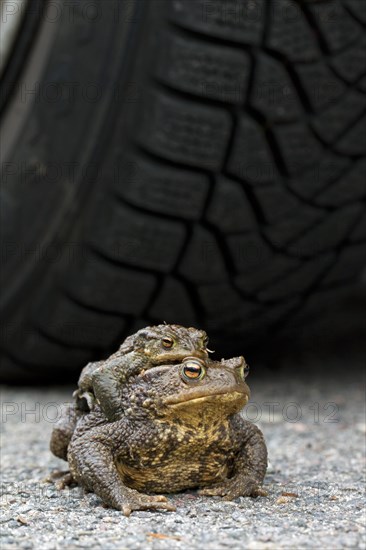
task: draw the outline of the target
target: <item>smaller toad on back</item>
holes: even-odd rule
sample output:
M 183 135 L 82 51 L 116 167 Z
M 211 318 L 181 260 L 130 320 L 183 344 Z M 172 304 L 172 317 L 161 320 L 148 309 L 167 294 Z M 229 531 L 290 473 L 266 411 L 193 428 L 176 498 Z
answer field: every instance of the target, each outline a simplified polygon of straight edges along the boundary
M 175 509 L 165 496 L 155 494 L 198 488 L 201 494 L 221 496 L 226 499 L 265 494 L 261 487 L 267 467 L 267 452 L 263 436 L 258 428 L 241 417 L 238 413 L 248 401 L 250 392 L 245 380 L 248 368 L 242 357 L 218 361 L 208 359 L 206 335 L 200 331 L 178 327 L 176 331 L 196 331 L 174 356 L 174 338 L 171 327 L 164 325 L 166 332 L 160 345 L 170 348 L 170 356 L 160 349 L 156 342 L 147 349 L 154 349 L 152 362 L 143 357 L 146 346 L 139 346 L 139 361 L 125 361 L 136 350 L 131 339 L 133 351 L 114 356 L 109 360 L 95 367 L 77 396 L 77 400 L 83 399 L 82 395 L 86 390 L 92 397 L 92 410 L 77 410 L 71 435 L 62 442 L 67 448 L 67 458 L 73 478 L 85 488 L 96 493 L 106 504 L 121 510 L 128 516 L 135 509 Z M 57 456 L 61 456 L 59 442 L 60 434 L 56 425 L 50 447 Z
M 210 352 L 207 348 L 208 338 L 205 332 L 191 327 L 187 328 L 177 325 L 162 325 L 143 328 L 133 335 L 127 338 L 118 351 L 104 362 L 92 363 L 83 368 L 78 384 L 79 388 L 76 392 L 76 397 L 87 401 L 88 409 L 93 408 L 94 398 L 98 400 L 103 410 L 110 420 L 118 418 L 120 403 L 120 391 L 123 384 L 130 376 L 161 364 L 178 363 L 190 355 L 205 360 Z

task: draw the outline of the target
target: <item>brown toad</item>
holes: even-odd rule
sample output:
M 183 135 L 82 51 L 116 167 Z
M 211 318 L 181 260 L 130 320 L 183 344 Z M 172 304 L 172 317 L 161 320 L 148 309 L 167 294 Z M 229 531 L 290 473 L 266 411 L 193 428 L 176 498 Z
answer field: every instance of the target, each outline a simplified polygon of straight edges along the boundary
M 126 339 L 117 351 L 105 361 L 90 363 L 82 370 L 78 383 L 78 388 L 74 393 L 75 403 L 68 407 L 53 431 L 51 441 L 51 451 L 60 458 L 67 460 L 67 450 L 77 422 L 80 416 L 94 408 L 96 398 L 102 410 L 109 420 L 116 420 L 121 412 L 120 394 L 122 383 L 132 375 L 164 363 L 178 363 L 188 356 L 193 356 L 203 359 L 207 358 L 210 350 L 207 349 L 208 339 L 206 332 L 191 327 L 187 328 L 179 325 L 172 325 L 162 324 L 141 329 Z
M 229 500 L 242 496 L 257 496 L 265 493 L 261 488 L 267 465 L 267 451 L 263 436 L 258 428 L 240 416 L 239 412 L 248 401 L 250 393 L 245 380 L 247 367 L 242 357 L 212 362 L 204 352 L 204 357 L 189 356 L 181 360 L 133 370 L 125 373 L 119 383 L 112 377 L 113 407 L 104 401 L 103 389 L 110 390 L 110 368 L 98 367 L 93 378 L 97 388 L 93 410 L 78 413 L 73 433 L 67 451 L 67 458 L 73 478 L 85 488 L 96 493 L 104 502 L 128 515 L 134 510 L 147 509 L 175 509 L 166 497 L 158 494 L 198 488 L 203 495 L 217 495 Z
M 192 356 L 203 359 L 208 357 L 208 338 L 205 332 L 191 327 L 187 328 L 177 325 L 163 325 L 143 328 L 135 334 L 127 338 L 117 352 L 104 362 L 92 363 L 88 365 L 83 370 L 78 383 L 79 388 L 75 393 L 79 404 L 83 409 L 82 399 L 86 399 L 87 409 L 93 409 L 94 399 L 98 400 L 103 410 L 110 420 L 117 418 L 120 412 L 120 390 L 124 381 L 134 374 L 161 364 L 174 363 L 179 363 L 188 356 Z

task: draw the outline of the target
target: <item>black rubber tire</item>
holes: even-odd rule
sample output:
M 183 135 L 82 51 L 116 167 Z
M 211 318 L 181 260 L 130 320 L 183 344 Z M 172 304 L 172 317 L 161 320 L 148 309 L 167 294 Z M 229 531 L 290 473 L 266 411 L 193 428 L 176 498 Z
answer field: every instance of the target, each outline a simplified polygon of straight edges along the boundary
M 365 263 L 366 218 L 365 213 L 365 100 L 366 84 L 365 47 L 366 3 L 359 0 L 159 0 L 147 1 L 81 0 L 77 2 L 30 2 L 15 51 L 3 76 L 1 125 L 4 154 L 2 162 L 3 282 L 2 381 L 70 381 L 87 361 L 106 357 L 126 335 L 142 325 L 164 321 L 200 326 L 208 331 L 213 347 L 247 348 L 287 327 L 304 324 L 314 311 L 332 303 L 339 287 L 358 280 Z

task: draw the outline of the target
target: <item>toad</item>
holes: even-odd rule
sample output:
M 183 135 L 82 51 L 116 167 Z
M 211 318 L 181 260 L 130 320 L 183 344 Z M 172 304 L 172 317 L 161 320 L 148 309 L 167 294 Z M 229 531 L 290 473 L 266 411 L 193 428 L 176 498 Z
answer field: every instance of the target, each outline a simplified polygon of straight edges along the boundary
M 267 494 L 261 487 L 267 467 L 267 451 L 262 433 L 255 425 L 243 419 L 240 412 L 248 401 L 250 392 L 245 380 L 248 373 L 248 368 L 243 357 L 214 361 L 208 357 L 206 337 L 202 335 L 201 348 L 196 339 L 185 357 L 178 353 L 176 359 L 168 359 L 168 355 L 152 364 L 144 360 L 134 366 L 124 361 L 128 354 L 123 354 L 113 360 L 112 364 L 107 361 L 95 367 L 87 384 L 87 390 L 93 397 L 92 407 L 84 410 L 75 406 L 74 425 L 69 440 L 63 439 L 63 446 L 67 448 L 62 457 L 67 459 L 73 479 L 86 489 L 97 494 L 105 504 L 120 510 L 127 516 L 134 510 L 152 509 L 175 510 L 174 506 L 162 493 L 172 493 L 188 489 L 198 489 L 199 494 L 219 496 L 229 500 L 244 496 L 258 496 Z M 50 448 L 60 457 L 59 432 L 55 426 Z M 167 332 L 174 341 L 173 332 L 166 327 Z M 160 357 L 155 348 L 154 358 Z M 170 346 L 171 353 L 175 343 Z

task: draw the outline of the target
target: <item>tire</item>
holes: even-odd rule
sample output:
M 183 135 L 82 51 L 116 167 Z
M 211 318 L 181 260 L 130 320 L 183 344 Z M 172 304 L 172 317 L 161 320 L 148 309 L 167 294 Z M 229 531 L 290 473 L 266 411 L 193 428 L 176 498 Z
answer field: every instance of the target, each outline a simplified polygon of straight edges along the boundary
M 254 347 L 289 327 L 304 326 L 316 312 L 329 306 L 342 288 L 358 282 L 365 263 L 365 180 L 366 4 L 357 0 L 210 0 L 98 1 L 82 0 L 75 2 L 29 3 L 14 51 L 4 73 L 1 102 L 3 227 L 2 312 L 2 381 L 9 382 L 74 380 L 86 362 L 108 356 L 126 335 L 142 325 L 165 321 L 197 326 L 206 329 L 216 350 Z

